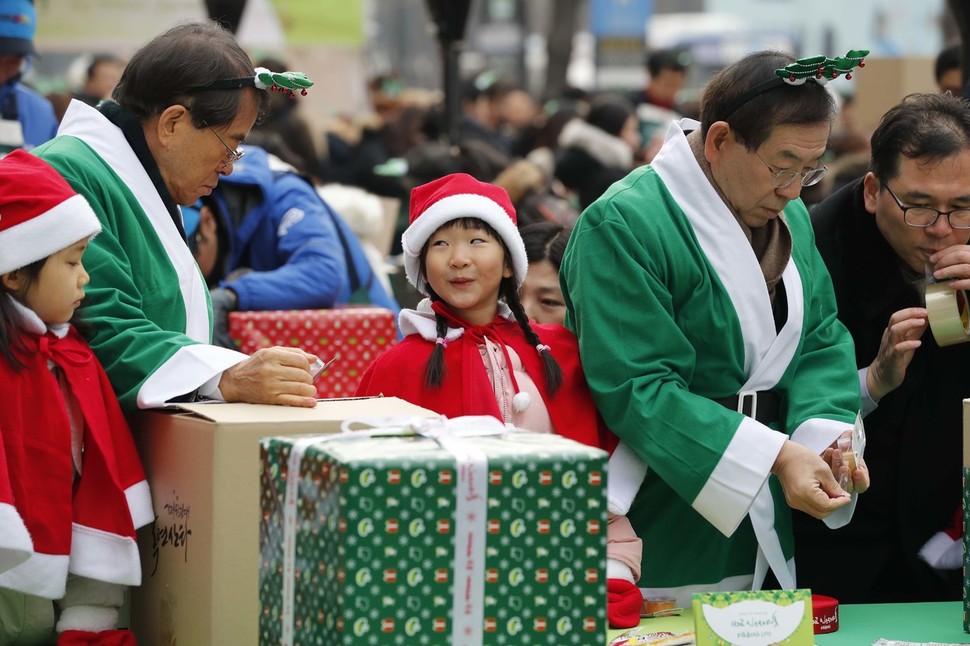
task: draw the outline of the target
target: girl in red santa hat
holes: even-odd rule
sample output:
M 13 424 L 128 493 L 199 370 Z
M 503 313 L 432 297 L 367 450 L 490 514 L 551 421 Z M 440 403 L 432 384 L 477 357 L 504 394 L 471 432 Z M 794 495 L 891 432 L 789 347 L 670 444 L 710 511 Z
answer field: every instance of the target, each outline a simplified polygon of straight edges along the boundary
M 531 325 L 517 294 L 528 270 L 526 251 L 517 227 L 516 212 L 505 189 L 458 172 L 412 189 L 409 226 L 401 237 L 408 281 L 427 297 L 413 310 L 402 310 L 399 321 L 404 340 L 380 355 L 366 371 L 355 394 L 396 396 L 449 417 L 489 414 L 512 426 L 536 432 L 554 432 L 586 444 L 613 450 L 617 441 L 600 420 L 583 375 L 575 336 L 562 325 Z M 642 478 L 636 478 L 629 495 L 615 496 L 611 477 L 608 561 L 609 619 L 614 628 L 638 625 L 642 600 L 634 581 L 639 577 L 641 546 L 624 514 L 630 502 L 614 504 L 620 497 L 631 500 Z
M 0 160 L 0 390 L 3 400 L 0 409 L 0 644 L 48 644 L 56 630 L 59 645 L 121 646 L 136 643 L 130 631 L 115 629 L 126 586 L 140 584 L 141 574 L 135 530 L 153 519 L 148 487 L 131 435 L 106 375 L 85 341 L 72 324 L 89 279 L 81 261 L 89 240 L 102 228 L 89 204 L 47 163 L 24 151 L 16 151 Z

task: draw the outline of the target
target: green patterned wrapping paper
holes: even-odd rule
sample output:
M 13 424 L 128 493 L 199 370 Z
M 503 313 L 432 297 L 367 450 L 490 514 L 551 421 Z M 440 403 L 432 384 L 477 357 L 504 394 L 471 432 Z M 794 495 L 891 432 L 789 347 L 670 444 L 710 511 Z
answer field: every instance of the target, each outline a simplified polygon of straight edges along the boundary
M 967 578 L 967 573 L 970 572 L 970 537 L 967 536 L 967 528 L 970 527 L 970 488 L 970 465 L 963 467 L 963 632 L 970 633 L 970 579 Z
M 451 645 L 456 485 L 455 459 L 429 438 L 382 437 L 322 442 L 306 450 L 299 474 L 295 560 L 294 643 L 302 645 Z M 488 456 L 487 518 L 485 522 L 484 646 L 523 646 L 533 644 L 603 646 L 606 634 L 606 453 L 556 436 L 528 432 L 467 439 Z M 284 501 L 289 456 L 294 438 L 265 438 L 261 443 L 261 491 L 260 644 L 280 644 L 282 632 Z

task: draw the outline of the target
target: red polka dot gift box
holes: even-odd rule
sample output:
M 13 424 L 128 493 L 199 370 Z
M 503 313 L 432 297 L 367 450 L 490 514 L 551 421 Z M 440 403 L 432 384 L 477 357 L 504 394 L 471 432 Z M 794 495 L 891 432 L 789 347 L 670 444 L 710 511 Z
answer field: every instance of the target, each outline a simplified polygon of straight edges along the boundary
M 377 307 L 349 307 L 319 310 L 231 312 L 229 318 L 230 335 L 244 353 L 251 354 L 262 348 L 274 346 L 298 347 L 316 355 L 324 361 L 337 358 L 316 383 L 318 398 L 335 398 L 352 396 L 364 372 L 371 362 L 396 342 L 397 334 L 395 316 L 391 310 Z

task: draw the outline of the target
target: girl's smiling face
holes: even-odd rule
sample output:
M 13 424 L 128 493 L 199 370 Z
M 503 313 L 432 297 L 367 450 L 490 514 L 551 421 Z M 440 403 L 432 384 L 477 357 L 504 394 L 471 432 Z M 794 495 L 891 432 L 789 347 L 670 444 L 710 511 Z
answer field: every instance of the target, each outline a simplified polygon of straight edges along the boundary
M 462 219 L 449 222 L 438 229 L 429 239 L 424 252 L 424 269 L 429 286 L 459 317 L 473 325 L 487 325 L 493 321 L 497 313 L 497 305 L 502 280 L 512 276 L 513 272 L 506 259 L 506 255 L 502 242 L 486 228 L 482 222 L 475 219 Z

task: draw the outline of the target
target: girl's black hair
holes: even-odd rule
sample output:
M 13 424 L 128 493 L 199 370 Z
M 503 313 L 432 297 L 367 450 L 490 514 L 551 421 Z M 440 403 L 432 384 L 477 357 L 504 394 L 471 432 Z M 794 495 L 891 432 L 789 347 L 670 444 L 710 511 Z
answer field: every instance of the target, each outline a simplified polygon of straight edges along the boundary
M 507 303 L 530 345 L 539 347 L 542 342 L 532 327 L 519 298 L 514 275 L 502 279 L 500 286 L 500 295 Z M 441 387 L 445 376 L 444 356 L 444 343 L 437 343 L 425 366 L 425 385 L 432 388 Z M 562 383 L 563 376 L 561 367 L 548 349 L 539 350 L 542 359 L 546 382 L 551 396 L 555 395 Z M 489 224 L 478 218 L 466 217 L 451 221 L 441 226 L 445 227 L 460 226 L 465 229 L 480 228 L 487 232 L 502 245 L 506 264 L 510 264 L 511 255 L 504 241 Z M 420 271 L 426 282 L 429 296 L 434 303 L 442 300 L 434 291 L 427 280 L 425 260 L 428 246 L 427 241 L 420 255 Z M 448 328 L 446 319 L 436 312 L 436 336 L 440 339 L 444 339 Z
M 14 303 L 15 295 L 0 284 L 0 352 L 16 372 L 23 369 L 24 365 L 14 354 L 14 350 L 25 351 L 22 344 L 23 326 L 22 318 L 15 308 Z M 25 283 L 22 291 L 26 291 L 30 284 L 36 279 L 47 260 L 46 257 L 15 270 L 22 273 Z

